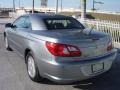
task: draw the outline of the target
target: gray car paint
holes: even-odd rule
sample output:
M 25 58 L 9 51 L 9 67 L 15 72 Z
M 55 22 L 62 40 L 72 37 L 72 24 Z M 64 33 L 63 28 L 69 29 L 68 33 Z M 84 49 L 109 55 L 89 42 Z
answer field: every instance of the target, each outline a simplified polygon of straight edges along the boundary
M 83 29 L 85 30 L 80 29 L 64 30 L 47 30 L 43 21 L 42 22 L 42 18 L 48 17 L 52 18 L 53 17 L 65 17 L 67 16 L 53 15 L 44 15 L 34 14 L 30 14 L 28 15 L 24 15 L 26 18 L 26 16 L 30 17 L 32 28 L 7 28 L 6 27 L 5 32 L 7 35 L 8 41 L 10 46 L 13 48 L 15 48 L 24 58 L 25 54 L 25 50 L 28 49 L 29 49 L 34 53 L 36 62 L 40 72 L 41 76 L 45 77 L 57 82 L 61 82 L 63 81 L 68 82 L 86 79 L 100 74 L 110 69 L 111 66 L 116 56 L 116 50 L 114 49 L 108 52 L 106 50 L 108 42 L 112 40 L 110 36 L 107 34 L 101 32 L 95 31 L 91 31 L 88 29 Z M 46 48 L 45 43 L 46 41 L 50 41 L 50 42 L 66 44 L 77 46 L 81 50 L 82 54 L 82 56 L 78 57 L 56 57 L 52 55 L 51 54 Z M 81 60 L 85 61 L 85 60 L 90 58 L 91 59 L 95 57 L 101 57 L 109 54 L 112 53 L 114 54 L 112 56 L 107 58 L 106 61 L 102 60 L 102 62 L 105 62 L 108 67 L 106 67 L 106 70 L 97 73 L 89 76 L 85 76 L 81 69 L 79 73 L 77 69 L 76 71 L 75 69 L 88 65 L 86 66 L 93 64 L 98 63 L 98 61 L 93 61 L 95 62 L 90 61 L 84 64 L 78 64 L 78 61 L 82 62 L 81 61 Z M 64 61 L 67 62 L 71 62 L 71 61 L 77 64 L 76 66 L 71 64 L 65 64 Z M 77 71 L 78 73 L 78 75 L 73 75 L 72 75 L 74 71 L 75 74 Z M 71 71 L 68 70 L 68 67 L 70 67 Z M 89 70 L 85 72 L 90 72 L 90 70 Z M 72 69 L 73 66 L 73 71 Z M 39 20 L 38 18 L 39 16 Z M 77 63 L 76 61 L 77 59 Z

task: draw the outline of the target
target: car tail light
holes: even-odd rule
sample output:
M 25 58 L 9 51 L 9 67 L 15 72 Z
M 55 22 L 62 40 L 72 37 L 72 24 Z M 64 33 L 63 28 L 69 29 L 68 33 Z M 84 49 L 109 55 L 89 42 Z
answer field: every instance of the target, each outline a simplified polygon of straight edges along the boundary
M 70 45 L 63 44 L 48 42 L 47 40 L 46 45 L 46 46 L 48 50 L 52 55 L 57 56 L 66 57 L 70 57 L 81 56 L 81 52 L 80 51 L 77 47 Z
M 109 51 L 113 49 L 113 45 L 112 42 L 109 42 L 107 46 L 107 51 Z

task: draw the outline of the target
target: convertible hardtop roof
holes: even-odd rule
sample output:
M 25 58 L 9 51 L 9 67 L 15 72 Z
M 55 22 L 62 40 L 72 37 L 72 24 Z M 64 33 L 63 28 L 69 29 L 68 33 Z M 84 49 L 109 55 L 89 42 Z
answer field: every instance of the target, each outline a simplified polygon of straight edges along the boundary
M 45 18 L 69 18 L 71 17 L 67 16 L 56 14 L 48 14 L 40 13 L 36 13 L 34 14 L 25 14 L 24 16 L 36 17 Z

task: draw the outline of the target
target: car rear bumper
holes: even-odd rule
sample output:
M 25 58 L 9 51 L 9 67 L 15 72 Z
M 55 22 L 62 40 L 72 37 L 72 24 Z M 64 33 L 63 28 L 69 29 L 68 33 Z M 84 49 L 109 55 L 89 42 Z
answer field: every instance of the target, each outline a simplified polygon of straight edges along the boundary
M 96 58 L 93 58 L 93 60 L 90 60 L 82 61 L 78 63 L 64 63 L 64 64 L 53 62 L 42 62 L 42 64 L 40 65 L 38 65 L 40 72 L 40 74 L 44 77 L 56 82 L 61 83 L 69 83 L 82 80 L 88 79 L 88 78 L 96 76 L 103 73 L 107 71 L 111 68 L 112 64 L 116 57 L 117 51 L 115 48 L 110 54 L 100 57 Z M 93 66 L 95 65 L 99 65 L 98 67 L 99 69 L 100 63 L 102 68 L 101 69 L 97 71 L 93 71 Z M 95 70 L 95 67 L 94 68 Z

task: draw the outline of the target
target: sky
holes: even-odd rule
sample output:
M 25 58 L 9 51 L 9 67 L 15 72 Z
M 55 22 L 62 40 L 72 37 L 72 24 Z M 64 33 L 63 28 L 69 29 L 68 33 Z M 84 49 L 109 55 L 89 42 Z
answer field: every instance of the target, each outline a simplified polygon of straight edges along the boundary
M 120 12 L 120 0 L 97 0 L 95 1 L 100 1 L 104 3 L 105 4 L 100 5 L 102 4 L 97 4 L 96 2 L 95 7 L 95 8 L 99 10 L 99 11 L 103 11 L 116 12 Z M 80 0 L 63 0 L 63 7 L 66 8 L 80 8 Z M 12 7 L 12 0 L 0 0 L 0 7 Z M 21 2 L 21 6 L 26 7 L 31 7 L 32 5 L 32 0 L 20 0 Z M 55 7 L 56 4 L 56 0 L 48 0 L 48 7 Z M 90 9 L 92 8 L 92 4 L 93 0 L 86 0 L 87 2 L 87 9 L 91 10 Z M 41 4 L 40 0 L 35 0 L 35 5 L 36 7 L 40 7 L 40 2 Z M 16 6 L 17 8 L 19 5 L 19 0 L 15 0 Z M 58 3 L 61 3 L 61 0 L 57 0 L 60 2 Z M 60 6 L 60 4 L 58 5 Z

